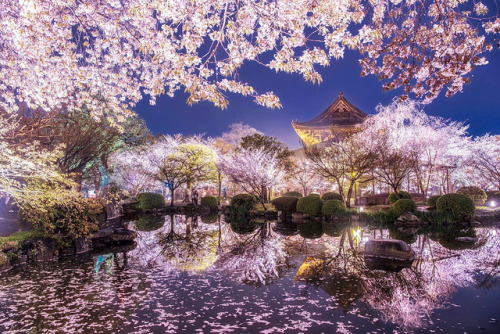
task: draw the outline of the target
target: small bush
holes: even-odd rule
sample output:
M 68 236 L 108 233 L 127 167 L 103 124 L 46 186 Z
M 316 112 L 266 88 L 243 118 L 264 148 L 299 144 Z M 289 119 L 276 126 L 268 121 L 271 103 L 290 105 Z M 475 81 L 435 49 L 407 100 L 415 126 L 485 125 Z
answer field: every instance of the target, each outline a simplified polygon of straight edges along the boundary
M 402 214 L 406 212 L 410 212 L 414 213 L 416 211 L 417 207 L 416 203 L 411 199 L 399 199 L 394 203 L 393 208 L 394 214 L 398 217 Z
M 138 200 L 137 207 L 137 208 L 142 209 L 157 209 L 165 207 L 165 201 L 164 197 L 160 194 L 152 193 L 141 193 L 136 196 L 137 202 Z
M 427 201 L 427 205 L 434 208 L 436 207 L 437 201 L 441 196 L 442 195 L 433 195 L 435 196 L 431 196 Z
M 322 197 L 318 194 L 316 193 L 312 193 L 306 196 L 320 197 Z
M 291 213 L 296 212 L 297 203 L 299 199 L 300 198 L 288 196 L 282 196 L 284 197 L 280 197 L 273 200 L 272 203 L 276 209 L 276 210 L 285 212 L 286 213 Z
M 326 192 L 328 193 L 324 193 L 321 198 L 326 202 L 326 201 L 333 200 L 338 200 L 343 202 L 343 198 L 342 197 L 339 193 L 331 192 Z
M 299 192 L 293 191 L 289 192 L 285 192 L 287 193 L 283 194 L 283 197 L 295 197 L 299 198 L 303 197 L 303 194 Z
M 252 195 L 248 194 L 239 194 L 234 196 L 231 200 L 230 205 L 231 209 L 242 212 L 244 211 L 248 211 L 252 210 L 257 202 L 258 202 L 256 197 Z
M 219 207 L 218 206 L 218 200 L 216 197 L 212 196 L 205 196 L 203 197 L 202 197 L 200 202 L 202 206 L 203 205 L 209 206 L 211 209 Z
M 395 213 L 393 209 L 391 208 L 390 210 L 386 211 L 379 210 L 379 211 L 372 214 L 365 214 L 368 216 L 367 218 L 381 224 L 387 224 L 394 223 L 395 221 L 398 217 Z
M 333 200 L 328 200 L 324 203 L 322 208 L 322 212 L 324 216 L 340 216 L 344 212 L 346 208 L 345 204 L 341 201 L 336 199 L 331 199 Z
M 388 200 L 390 204 L 394 204 L 398 199 L 408 199 L 412 200 L 413 199 L 412 195 L 408 192 L 404 191 L 399 191 L 398 194 L 394 193 L 394 192 L 389 195 Z
M 486 201 L 488 197 L 485 191 L 482 189 L 478 187 L 474 186 L 469 186 L 467 187 L 463 187 L 458 190 L 457 193 L 466 195 L 470 197 L 473 201 L 475 205 L 483 205 Z
M 440 211 L 450 213 L 451 219 L 455 222 L 470 221 L 474 217 L 475 211 L 475 206 L 473 200 L 469 196 L 462 194 L 455 193 L 453 194 L 447 194 L 442 196 L 438 199 L 437 204 L 437 210 Z
M 319 196 L 313 196 L 309 195 L 298 200 L 296 209 L 298 213 L 299 212 L 304 213 L 313 216 L 317 216 L 321 215 L 322 205 L 323 207 L 323 202 Z

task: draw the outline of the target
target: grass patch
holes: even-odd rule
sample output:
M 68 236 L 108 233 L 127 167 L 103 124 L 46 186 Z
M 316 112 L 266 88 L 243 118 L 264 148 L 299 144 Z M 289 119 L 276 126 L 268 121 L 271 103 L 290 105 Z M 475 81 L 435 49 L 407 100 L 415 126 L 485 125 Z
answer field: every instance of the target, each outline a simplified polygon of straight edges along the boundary
M 6 242 L 16 241 L 20 243 L 25 240 L 37 237 L 43 237 L 48 236 L 50 235 L 40 230 L 28 230 L 30 231 L 26 231 L 16 232 L 6 237 L 0 237 L 0 245 Z

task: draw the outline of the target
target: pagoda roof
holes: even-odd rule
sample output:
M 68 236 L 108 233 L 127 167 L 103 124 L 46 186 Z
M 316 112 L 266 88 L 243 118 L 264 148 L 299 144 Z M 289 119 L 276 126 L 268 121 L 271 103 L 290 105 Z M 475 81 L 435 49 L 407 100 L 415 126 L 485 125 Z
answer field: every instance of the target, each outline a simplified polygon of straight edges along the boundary
M 305 128 L 330 128 L 331 126 L 350 127 L 362 123 L 363 121 L 368 115 L 356 107 L 345 98 L 342 92 L 340 92 L 338 98 L 323 112 L 312 120 L 303 122 L 292 122 L 293 126 Z

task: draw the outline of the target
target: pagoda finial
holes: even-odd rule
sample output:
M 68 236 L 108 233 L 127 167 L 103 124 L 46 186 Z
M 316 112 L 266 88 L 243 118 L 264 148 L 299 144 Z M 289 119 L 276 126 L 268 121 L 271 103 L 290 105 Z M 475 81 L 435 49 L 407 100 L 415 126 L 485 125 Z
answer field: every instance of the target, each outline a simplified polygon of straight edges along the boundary
M 339 98 L 342 98 L 343 97 L 343 93 L 341 90 L 339 93 Z

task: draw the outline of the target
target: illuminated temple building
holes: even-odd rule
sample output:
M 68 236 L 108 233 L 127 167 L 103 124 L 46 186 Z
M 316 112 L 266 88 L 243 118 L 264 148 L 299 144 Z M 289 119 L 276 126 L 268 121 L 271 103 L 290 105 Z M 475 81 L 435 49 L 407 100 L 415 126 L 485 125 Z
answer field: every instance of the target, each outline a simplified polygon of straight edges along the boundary
M 292 125 L 300 138 L 308 146 L 320 143 L 332 139 L 341 139 L 353 133 L 358 131 L 358 127 L 368 115 L 353 105 L 344 97 L 342 92 L 340 92 L 338 98 L 323 112 L 312 120 L 304 122 L 292 122 Z

